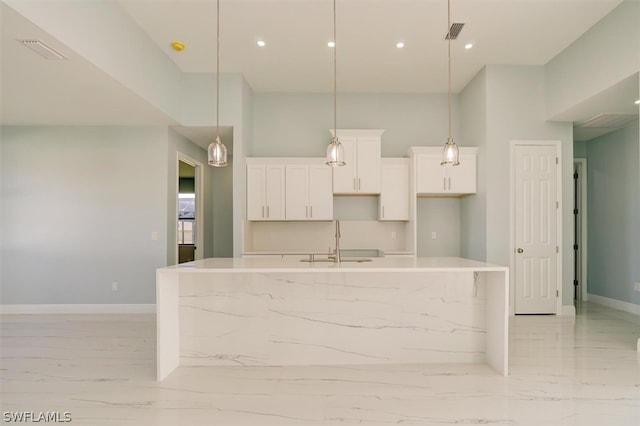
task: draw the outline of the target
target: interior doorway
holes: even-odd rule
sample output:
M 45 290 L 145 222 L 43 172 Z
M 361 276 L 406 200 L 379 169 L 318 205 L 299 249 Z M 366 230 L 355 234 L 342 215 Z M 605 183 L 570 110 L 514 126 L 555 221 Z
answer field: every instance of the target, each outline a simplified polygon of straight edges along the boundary
M 518 141 L 512 143 L 512 160 L 511 164 L 512 176 L 512 258 L 514 305 L 514 314 L 558 314 L 561 304 L 561 272 L 562 268 L 560 248 L 562 227 L 560 202 L 562 198 L 561 177 L 560 143 L 556 141 Z
M 574 300 L 579 301 L 587 301 L 588 297 L 587 264 L 587 203 L 587 162 L 586 158 L 574 158 L 574 204 L 573 208 L 574 230 L 574 242 L 573 246 L 574 252 Z
M 178 161 L 177 204 L 177 238 L 176 263 L 183 263 L 201 259 L 203 252 L 203 229 L 202 222 L 203 218 L 202 209 L 202 193 L 201 188 L 202 172 L 201 165 L 193 160 L 179 153 Z

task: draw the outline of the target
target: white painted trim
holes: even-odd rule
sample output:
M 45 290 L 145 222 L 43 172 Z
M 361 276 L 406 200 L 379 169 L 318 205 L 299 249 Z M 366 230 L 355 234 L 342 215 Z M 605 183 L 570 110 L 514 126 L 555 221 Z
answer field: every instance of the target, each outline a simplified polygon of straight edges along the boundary
M 587 158 L 574 158 L 574 163 L 578 164 L 581 177 L 581 203 L 580 207 L 581 213 L 581 247 L 581 276 L 582 280 L 581 287 L 581 297 L 582 301 L 588 301 L 588 276 L 587 278 L 588 247 L 587 204 L 587 175 Z
M 560 315 L 563 316 L 570 316 L 575 317 L 576 315 L 576 310 L 574 305 L 563 305 L 562 308 Z
M 156 310 L 156 304 L 4 304 L 0 306 L 0 314 L 153 314 Z
M 640 315 L 640 305 L 609 298 L 589 293 L 588 295 L 589 301 L 598 304 L 619 310 L 638 315 Z
M 535 145 L 536 146 L 554 146 L 556 151 L 556 155 L 558 159 L 556 180 L 558 208 L 556 210 L 556 218 L 557 222 L 556 231 L 557 245 L 559 248 L 557 255 L 557 272 L 556 289 L 558 293 L 555 315 L 560 315 L 562 311 L 563 287 L 562 289 L 563 277 L 563 223 L 562 219 L 563 205 L 563 191 L 562 156 L 561 141 L 557 140 L 510 140 L 510 201 L 509 199 L 510 216 L 510 314 L 515 315 L 515 249 L 515 169 L 515 150 L 517 146 Z

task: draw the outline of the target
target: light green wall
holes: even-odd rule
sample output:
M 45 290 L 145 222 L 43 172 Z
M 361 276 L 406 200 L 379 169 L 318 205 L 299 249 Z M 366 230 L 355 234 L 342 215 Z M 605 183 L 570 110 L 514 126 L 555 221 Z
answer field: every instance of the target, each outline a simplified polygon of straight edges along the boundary
M 574 158 L 586 158 L 587 154 L 587 142 L 585 141 L 574 141 Z
M 640 0 L 626 0 L 548 63 L 545 67 L 545 84 L 544 88 L 547 118 L 552 118 L 640 71 Z
M 590 293 L 634 304 L 640 304 L 640 292 L 634 291 L 634 282 L 640 282 L 640 207 L 639 138 L 638 123 L 636 122 L 624 128 L 592 140 L 586 143 L 587 154 L 588 248 L 588 289 Z
M 461 199 L 461 256 L 481 261 L 486 261 L 487 255 L 487 169 L 488 165 L 487 154 L 487 95 L 486 72 L 484 67 L 465 88 L 460 96 L 461 108 L 461 121 L 465 124 L 462 128 L 462 138 L 478 148 L 477 165 L 477 195 Z
M 0 145 L 2 160 L 0 169 L 2 198 L 1 247 L 3 262 L 1 271 L 0 298 L 3 304 L 30 304 L 155 303 L 155 269 L 166 264 L 167 236 L 165 232 L 167 196 L 167 137 L 165 128 L 157 127 L 3 127 Z M 119 292 L 111 291 L 111 282 L 119 282 Z M 158 232 L 158 241 L 151 240 L 151 232 Z

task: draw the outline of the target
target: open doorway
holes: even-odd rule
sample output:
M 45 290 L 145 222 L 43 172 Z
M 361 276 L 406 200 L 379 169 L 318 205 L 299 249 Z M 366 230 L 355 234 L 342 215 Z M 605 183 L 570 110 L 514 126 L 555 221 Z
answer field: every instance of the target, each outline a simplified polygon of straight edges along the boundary
M 202 216 L 201 166 L 200 164 L 182 155 L 178 155 L 177 212 L 177 263 L 183 263 L 188 262 L 202 258 L 203 246 L 202 232 L 203 228 L 202 224 L 203 214 Z

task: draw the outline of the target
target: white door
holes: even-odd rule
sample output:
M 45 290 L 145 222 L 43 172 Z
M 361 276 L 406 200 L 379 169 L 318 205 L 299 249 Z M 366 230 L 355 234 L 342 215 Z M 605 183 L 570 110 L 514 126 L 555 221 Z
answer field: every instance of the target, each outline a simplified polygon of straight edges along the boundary
M 358 137 L 357 148 L 357 192 L 365 194 L 380 194 L 380 176 L 381 160 L 380 156 L 381 148 L 381 141 L 380 137 L 375 137 L 364 136 Z
M 314 220 L 333 220 L 333 201 L 332 178 L 332 168 L 323 164 L 321 165 L 312 165 L 308 167 L 309 173 L 308 187 L 309 197 L 309 219 Z
M 557 145 L 523 145 L 515 145 L 514 162 L 514 222 L 515 228 L 514 233 L 515 261 L 514 266 L 515 314 L 552 314 L 557 312 L 558 282 L 558 249 L 557 242 L 558 210 L 558 160 Z
M 308 199 L 309 191 L 308 168 L 306 165 L 286 165 L 286 194 L 285 198 L 286 210 L 286 220 L 309 220 L 309 204 Z M 330 166 L 323 166 L 328 169 Z
M 382 221 L 409 221 L 409 166 L 406 159 L 383 159 L 381 171 L 381 191 L 379 201 L 379 214 L 378 219 Z
M 348 194 L 357 192 L 356 172 L 357 170 L 357 156 L 356 137 L 350 136 L 343 137 L 338 134 L 339 138 L 344 150 L 345 164 L 344 166 L 332 168 L 333 174 L 333 192 L 340 194 Z
M 266 172 L 265 199 L 266 214 L 265 216 L 266 220 L 271 220 L 278 221 L 285 220 L 285 165 L 266 165 Z

